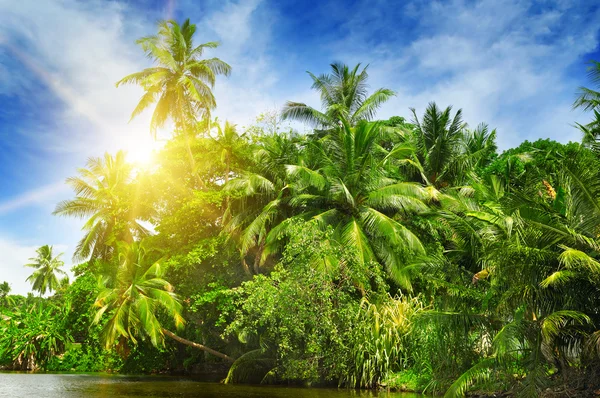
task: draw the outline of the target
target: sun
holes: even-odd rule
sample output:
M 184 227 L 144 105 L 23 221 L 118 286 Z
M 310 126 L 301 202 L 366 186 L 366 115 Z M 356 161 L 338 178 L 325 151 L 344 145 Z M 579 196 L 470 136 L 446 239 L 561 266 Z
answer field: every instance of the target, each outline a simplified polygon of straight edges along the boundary
M 124 149 L 127 153 L 127 160 L 136 166 L 146 168 L 150 166 L 154 163 L 157 153 L 160 148 L 157 141 L 156 141 L 150 137 L 146 137 L 148 138 L 136 140 L 126 145 Z
M 129 148 L 127 151 L 127 159 L 132 163 L 139 166 L 147 166 L 151 164 L 153 160 L 154 156 L 154 152 L 153 148 L 145 146 L 136 146 L 138 147 Z

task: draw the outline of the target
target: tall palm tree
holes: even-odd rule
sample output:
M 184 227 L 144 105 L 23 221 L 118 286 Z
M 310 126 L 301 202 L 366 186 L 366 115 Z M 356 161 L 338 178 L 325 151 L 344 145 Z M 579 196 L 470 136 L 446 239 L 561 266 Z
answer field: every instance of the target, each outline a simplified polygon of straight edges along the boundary
M 321 99 L 323 111 L 318 110 L 303 103 L 288 101 L 283 110 L 282 115 L 284 119 L 291 119 L 306 123 L 316 127 L 327 128 L 339 127 L 339 122 L 345 120 L 353 126 L 361 120 L 371 120 L 381 105 L 395 95 L 394 91 L 384 88 L 380 88 L 370 95 L 368 94 L 367 73 L 368 66 L 361 69 L 359 63 L 352 69 L 341 63 L 331 63 L 332 73 L 317 76 L 307 71 L 313 81 L 312 88 L 319 92 Z
M 461 145 L 462 149 L 463 155 L 468 157 L 466 160 L 469 164 L 471 169 L 481 168 L 487 166 L 493 159 L 496 154 L 497 148 L 496 141 L 496 130 L 494 129 L 490 131 L 488 125 L 484 123 L 480 123 L 475 130 L 464 129 L 463 137 L 463 141 Z
M 61 286 L 57 275 L 67 275 L 64 271 L 60 269 L 65 263 L 59 259 L 63 253 L 54 256 L 52 246 L 44 245 L 36 250 L 37 256 L 29 259 L 30 262 L 24 266 L 35 268 L 36 269 L 26 280 L 32 284 L 32 290 L 39 292 L 40 296 L 45 294 L 56 290 Z
M 177 129 L 184 134 L 188 143 L 188 156 L 193 170 L 195 170 L 194 160 L 189 144 L 189 139 L 194 135 L 192 130 L 201 118 L 210 120 L 210 113 L 216 106 L 216 101 L 212 91 L 218 74 L 229 75 L 231 68 L 228 64 L 217 58 L 202 59 L 205 50 L 218 47 L 218 42 L 208 42 L 194 46 L 193 39 L 197 27 L 187 19 L 181 26 L 175 21 L 171 20 L 158 22 L 158 34 L 141 38 L 137 42 L 149 58 L 157 65 L 129 75 L 117 82 L 117 86 L 124 84 L 136 84 L 141 86 L 145 92 L 131 115 L 132 119 L 156 102 L 150 126 L 151 133 L 155 138 L 157 128 L 162 127 L 168 119 L 174 120 Z
M 414 213 L 429 210 L 426 202 L 437 195 L 436 190 L 427 190 L 417 183 L 399 181 L 391 175 L 388 162 L 403 151 L 387 151 L 380 146 L 383 130 L 378 123 L 363 122 L 353 127 L 345 121 L 342 127 L 320 141 L 313 142 L 314 160 L 307 159 L 305 163 L 288 165 L 287 169 L 291 194 L 289 201 L 297 215 L 285 220 L 271 230 L 267 237 L 267 253 L 277 249 L 277 245 L 289 224 L 296 218 L 305 219 L 315 219 L 325 229 L 332 227 L 334 235 L 345 247 L 354 248 L 360 263 L 365 264 L 372 262 L 380 263 L 400 283 L 405 283 L 400 272 L 405 263 L 406 255 L 425 252 L 417 236 L 403 223 L 403 219 Z
M 157 316 L 162 310 L 172 321 L 176 328 L 183 328 L 184 320 L 181 314 L 182 306 L 179 300 L 173 291 L 173 286 L 163 278 L 165 271 L 161 260 L 153 262 L 148 260 L 147 252 L 142 242 L 135 242 L 130 245 L 124 243 L 120 244 L 119 256 L 120 264 L 117 275 L 115 287 L 105 280 L 95 304 L 98 308 L 94 322 L 99 323 L 103 316 L 107 313 L 108 319 L 103 328 L 102 334 L 106 348 L 111 348 L 116 341 L 123 345 L 130 341 L 137 345 L 138 339 L 147 337 L 155 347 L 164 346 L 164 339 L 165 335 L 179 342 L 202 350 L 229 361 L 234 361 L 226 355 L 207 347 L 182 338 L 165 328 Z
M 87 163 L 87 167 L 79 169 L 80 176 L 68 178 L 67 182 L 73 189 L 76 195 L 74 199 L 61 201 L 57 206 L 53 214 L 87 219 L 83 227 L 85 234 L 78 244 L 74 254 L 74 260 L 110 259 L 117 241 L 129 241 L 146 236 L 150 233 L 139 221 L 149 219 L 150 209 L 141 206 L 138 200 L 138 192 L 133 183 L 133 170 L 131 164 L 127 163 L 125 152 L 119 151 L 114 157 L 106 153 L 103 158 L 90 158 Z
M 593 150 L 596 154 L 600 154 L 600 109 L 593 109 L 593 120 L 589 123 L 585 125 L 578 123 L 575 124 L 583 134 L 582 141 L 583 144 Z

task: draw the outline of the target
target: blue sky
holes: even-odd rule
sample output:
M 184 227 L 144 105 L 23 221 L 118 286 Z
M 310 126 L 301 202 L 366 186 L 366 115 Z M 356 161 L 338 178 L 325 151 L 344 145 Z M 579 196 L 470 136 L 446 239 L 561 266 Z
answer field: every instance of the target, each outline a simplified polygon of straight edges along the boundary
M 394 115 L 409 116 L 409 106 L 421 113 L 428 101 L 463 109 L 466 121 L 473 125 L 483 121 L 498 129 L 498 143 L 503 150 L 526 139 L 550 138 L 565 142 L 579 139 L 579 133 L 570 126 L 576 121 L 585 121 L 586 116 L 570 109 L 577 86 L 587 84 L 585 73 L 587 60 L 600 60 L 600 8 L 591 1 L 544 0 L 533 2 L 515 0 L 457 1 L 435 1 L 325 0 L 317 2 L 252 0 L 244 1 L 157 0 L 87 1 L 65 0 L 0 0 L 0 273 L 0 281 L 8 280 L 17 294 L 29 291 L 24 279 L 30 271 L 21 267 L 40 245 L 51 244 L 64 253 L 67 266 L 80 233 L 81 222 L 50 215 L 57 201 L 72 196 L 63 181 L 90 157 L 123 148 L 134 152 L 151 145 L 147 114 L 128 124 L 129 115 L 142 92 L 136 87 L 115 88 L 114 83 L 127 74 L 150 65 L 134 42 L 136 38 L 153 33 L 157 19 L 189 17 L 198 27 L 197 41 L 220 41 L 222 46 L 211 53 L 232 64 L 232 77 L 217 81 L 218 116 L 246 126 L 260 112 L 280 108 L 285 100 L 304 101 L 318 107 L 319 101 L 305 72 L 324 73 L 332 61 L 369 64 L 371 87 L 389 87 L 398 93 L 378 114 L 382 118 Z

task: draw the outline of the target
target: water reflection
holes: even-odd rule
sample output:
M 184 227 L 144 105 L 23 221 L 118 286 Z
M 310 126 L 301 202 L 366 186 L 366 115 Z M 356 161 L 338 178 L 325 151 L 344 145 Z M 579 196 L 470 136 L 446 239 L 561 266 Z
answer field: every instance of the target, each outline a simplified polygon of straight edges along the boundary
M 103 397 L 176 397 L 180 398 L 197 397 L 210 398 L 214 397 L 227 398 L 240 398 L 244 397 L 255 398 L 348 398 L 352 397 L 361 398 L 373 397 L 392 398 L 416 398 L 416 394 L 345 390 L 270 386 L 225 385 L 171 377 L 138 377 L 110 375 L 53 374 L 0 373 L 0 397 L 96 398 Z

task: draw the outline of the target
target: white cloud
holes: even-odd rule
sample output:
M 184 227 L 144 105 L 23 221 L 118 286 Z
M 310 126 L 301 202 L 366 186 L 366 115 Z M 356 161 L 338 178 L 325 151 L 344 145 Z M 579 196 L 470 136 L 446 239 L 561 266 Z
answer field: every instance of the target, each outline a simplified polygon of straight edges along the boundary
M 63 181 L 47 185 L 41 187 L 21 194 L 11 199 L 0 202 L 0 215 L 6 213 L 28 206 L 35 205 L 54 203 L 60 194 L 63 194 L 69 190 L 69 188 Z
M 16 46 L 9 41 L 5 50 L 18 59 L 26 70 L 24 74 L 44 82 L 67 106 L 54 123 L 59 127 L 50 131 L 37 129 L 21 132 L 46 141 L 50 150 L 97 156 L 106 150 L 135 149 L 140 142 L 143 147 L 150 147 L 149 122 L 150 112 L 146 112 L 128 124 L 129 118 L 142 93 L 140 88 L 133 86 L 115 87 L 115 83 L 124 76 L 150 65 L 134 42 L 137 38 L 156 32 L 155 23 L 124 3 L 95 0 L 83 2 L 74 0 L 48 1 L 23 0 L 18 3 L 0 0 L 0 14 L 5 16 L 0 23 L 0 36 L 27 39 L 27 47 Z M 208 52 L 207 56 L 216 56 L 231 64 L 233 70 L 230 79 L 222 77 L 217 80 L 215 91 L 218 102 L 217 115 L 222 119 L 228 118 L 240 124 L 248 124 L 260 111 L 280 106 L 283 100 L 272 92 L 279 78 L 273 61 L 267 54 L 271 39 L 271 27 L 276 18 L 259 0 L 224 1 L 207 14 L 200 14 L 203 19 L 194 21 L 198 25 L 197 42 L 219 41 L 223 46 Z M 17 84 L 3 85 L 5 91 Z
M 56 97 L 65 103 L 62 114 L 53 115 L 55 128 L 51 129 L 23 131 L 47 143 L 46 149 L 62 152 L 85 154 L 85 157 L 122 147 L 132 147 L 136 141 L 149 141 L 148 114 L 128 125 L 129 116 L 141 94 L 141 89 L 134 87 L 115 88 L 115 84 L 120 78 L 145 66 L 143 55 L 135 45 L 134 39 L 154 29 L 151 23 L 141 19 L 123 4 L 96 0 L 83 2 L 73 0 L 59 1 L 40 1 L 24 0 L 18 2 L 0 1 L 0 13 L 3 17 L 0 23 L 0 35 L 5 37 L 4 51 L 20 63 L 21 70 L 12 73 L 22 80 L 24 75 L 46 85 Z
M 0 0 L 0 36 L 5 38 L 6 43 L 1 49 L 20 64 L 22 71 L 15 73 L 10 85 L 0 82 L 1 90 L 17 92 L 27 84 L 27 79 L 43 82 L 66 105 L 62 114 L 54 115 L 53 128 L 28 128 L 20 133 L 47 143 L 45 149 L 57 152 L 77 153 L 81 159 L 122 148 L 133 150 L 139 147 L 150 147 L 149 122 L 151 112 L 146 112 L 128 124 L 130 115 L 142 94 L 142 89 L 134 86 L 115 87 L 115 83 L 124 76 L 151 65 L 134 42 L 137 38 L 156 32 L 155 22 L 126 2 L 51 0 L 40 2 L 36 0 L 23 0 L 19 2 Z M 219 77 L 214 91 L 219 105 L 215 115 L 246 126 L 262 111 L 282 106 L 284 99 L 278 92 L 279 73 L 276 68 L 277 62 L 267 54 L 273 42 L 270 30 L 278 17 L 260 0 L 244 0 L 219 2 L 216 7 L 199 15 L 201 20 L 192 20 L 198 27 L 197 42 L 218 41 L 222 44 L 218 49 L 208 51 L 207 56 L 217 56 L 232 65 L 231 78 Z M 167 14 L 174 5 L 172 1 L 166 8 Z M 0 63 L 0 70 L 8 68 Z
M 232 2 L 224 2 L 222 9 L 216 11 L 209 17 L 207 22 L 211 29 L 218 35 L 220 40 L 227 45 L 230 51 L 241 52 L 241 47 L 251 39 L 254 40 L 257 33 L 254 30 L 252 24 L 252 17 L 258 6 L 261 4 L 262 0 L 249 0 L 236 3 Z
M 484 120 L 495 126 L 505 126 L 499 137 L 506 145 L 517 144 L 517 132 L 526 130 L 528 136 L 550 135 L 554 138 L 564 137 L 564 121 L 574 119 L 569 106 L 574 88 L 565 76 L 565 69 L 597 45 L 598 14 L 582 21 L 569 2 L 555 2 L 544 11 L 531 13 L 530 3 L 518 0 L 486 0 L 474 3 L 455 0 L 448 2 L 409 2 L 403 11 L 418 23 L 416 40 L 408 41 L 403 37 L 401 27 L 388 27 L 387 39 L 376 45 L 366 37 L 374 31 L 372 24 L 358 22 L 383 20 L 389 8 L 379 3 L 353 7 L 344 30 L 350 33 L 330 43 L 327 58 L 355 62 L 370 62 L 373 86 L 389 86 L 401 94 L 381 111 L 381 115 L 406 114 L 408 105 L 421 109 L 430 101 L 463 107 L 468 120 L 474 123 Z M 99 1 L 0 1 L 0 37 L 26 39 L 27 46 L 5 45 L 27 69 L 41 79 L 68 105 L 56 124 L 62 128 L 49 131 L 34 130 L 29 133 L 44 141 L 53 150 L 92 155 L 122 147 L 149 146 L 148 113 L 128 124 L 129 116 L 141 93 L 138 87 L 115 88 L 114 83 L 127 74 L 149 65 L 133 40 L 156 30 L 153 21 L 126 3 Z M 213 9 L 198 15 L 198 41 L 221 41 L 222 46 L 209 54 L 229 62 L 233 66 L 232 77 L 219 79 L 215 90 L 219 106 L 215 115 L 246 125 L 261 111 L 281 106 L 285 99 L 315 98 L 307 93 L 282 93 L 287 75 L 276 67 L 280 62 L 271 55 L 274 42 L 278 45 L 279 57 L 285 57 L 285 45 L 277 41 L 271 30 L 280 17 L 262 0 L 222 1 Z M 518 110 L 528 107 L 528 116 L 561 121 L 553 131 L 541 130 L 539 121 L 525 125 Z M 0 83 L 1 89 L 14 91 L 26 86 L 23 75 L 13 74 L 9 82 Z M 509 119 L 507 109 L 516 109 Z M 165 8 L 172 9 L 174 2 L 169 2 Z M 0 63 L 0 70 L 8 68 Z
M 215 113 L 221 119 L 229 119 L 241 125 L 249 125 L 259 113 L 266 110 L 280 107 L 284 99 L 277 94 L 277 84 L 280 78 L 279 72 L 276 68 L 277 60 L 270 57 L 268 51 L 274 40 L 271 29 L 277 18 L 262 0 L 244 0 L 237 2 L 225 1 L 220 9 L 218 9 L 208 16 L 205 23 L 200 22 L 198 26 L 202 31 L 198 37 L 212 37 L 214 34 L 221 45 L 213 54 L 233 66 L 230 78 L 222 78 L 217 81 L 215 91 L 218 107 Z

